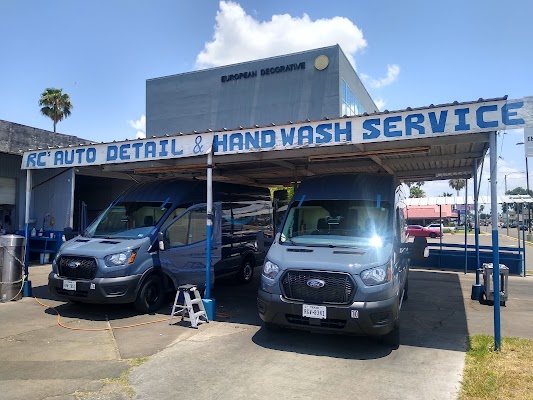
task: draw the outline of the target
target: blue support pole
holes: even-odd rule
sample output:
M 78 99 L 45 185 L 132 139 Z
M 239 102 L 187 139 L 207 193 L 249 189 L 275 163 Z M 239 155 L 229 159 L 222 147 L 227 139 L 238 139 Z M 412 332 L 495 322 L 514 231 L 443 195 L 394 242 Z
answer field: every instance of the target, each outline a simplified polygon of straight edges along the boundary
M 29 246 L 30 242 L 29 240 L 30 236 L 29 229 L 31 193 L 32 183 L 32 174 L 29 168 L 26 172 L 26 186 L 25 209 L 25 254 L 24 258 L 25 282 L 23 282 L 23 297 L 32 297 L 32 289 L 31 282 L 29 279 Z
M 472 285 L 471 300 L 480 300 L 482 293 L 482 286 L 480 283 L 480 256 L 479 241 L 478 206 L 478 197 L 479 193 L 478 186 L 478 179 L 477 174 L 478 166 L 477 159 L 474 159 L 474 199 L 475 235 L 475 241 L 476 263 L 475 268 L 476 278 L 476 282 Z
M 207 209 L 206 232 L 206 273 L 205 292 L 203 301 L 208 319 L 212 321 L 215 320 L 215 299 L 211 299 L 211 272 L 212 256 L 211 252 L 212 244 L 213 208 L 212 179 L 213 155 L 212 148 L 208 151 L 207 168 Z
M 525 234 L 526 228 L 525 221 L 525 212 L 524 205 L 528 203 L 522 203 L 522 220 L 523 222 L 521 226 L 522 233 L 523 253 L 523 268 L 525 271 L 526 261 L 526 249 Z
M 497 188 L 497 133 L 495 131 L 490 133 L 490 175 L 491 197 L 491 213 L 492 235 L 493 269 L 494 285 L 494 342 L 495 350 L 498 351 L 501 349 L 500 315 L 500 286 L 499 263 L 499 240 L 497 227 L 498 219 Z
M 465 232 L 464 236 L 465 242 L 464 241 L 465 251 L 465 258 L 464 273 L 467 274 L 468 255 L 467 240 L 468 227 L 467 224 L 468 204 L 468 181 L 469 180 L 465 179 L 465 219 L 464 224 Z

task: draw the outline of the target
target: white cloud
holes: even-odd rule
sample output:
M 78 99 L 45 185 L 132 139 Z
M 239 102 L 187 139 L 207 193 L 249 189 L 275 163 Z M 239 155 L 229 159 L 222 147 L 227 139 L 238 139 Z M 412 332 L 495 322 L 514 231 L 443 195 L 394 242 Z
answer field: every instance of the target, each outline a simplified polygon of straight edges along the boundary
M 260 21 L 246 13 L 239 4 L 229 1 L 220 1 L 216 19 L 215 29 L 212 41 L 206 43 L 203 50 L 197 55 L 196 64 L 197 68 L 204 68 L 230 64 L 257 59 L 275 56 L 322 47 L 339 44 L 354 67 L 355 65 L 355 54 L 366 47 L 367 43 L 361 30 L 353 22 L 343 17 L 335 17 L 328 19 L 311 20 L 306 13 L 301 17 L 294 17 L 288 14 L 273 15 L 270 21 Z
M 400 69 L 399 65 L 395 64 L 390 64 L 392 65 L 387 65 L 387 73 L 386 77 L 379 79 L 372 79 L 369 75 L 365 74 L 361 74 L 361 78 L 372 88 L 381 88 L 389 85 L 396 81 L 400 73 Z
M 380 98 L 374 101 L 378 109 L 378 110 L 383 111 L 385 107 L 386 101 Z
M 144 114 L 137 120 L 130 120 L 129 123 L 131 127 L 137 130 L 136 137 L 137 139 L 141 139 L 146 138 L 146 117 Z

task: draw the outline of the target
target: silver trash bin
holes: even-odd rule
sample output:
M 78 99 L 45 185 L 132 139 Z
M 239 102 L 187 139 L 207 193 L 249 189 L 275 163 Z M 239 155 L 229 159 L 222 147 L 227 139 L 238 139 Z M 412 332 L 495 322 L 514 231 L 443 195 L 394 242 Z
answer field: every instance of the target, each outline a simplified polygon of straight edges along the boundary
M 483 269 L 484 291 L 485 301 L 490 305 L 494 305 L 494 295 L 495 291 L 494 284 L 494 278 L 493 263 L 488 263 L 483 265 Z M 505 305 L 508 298 L 508 288 L 509 268 L 501 263 L 499 266 L 500 283 L 499 281 L 500 289 L 500 305 L 506 306 Z
M 19 300 L 22 296 L 23 273 L 24 265 L 25 243 L 25 237 L 16 235 L 4 235 L 0 237 L 0 262 L 2 266 L 1 272 L 0 297 L 1 301 Z

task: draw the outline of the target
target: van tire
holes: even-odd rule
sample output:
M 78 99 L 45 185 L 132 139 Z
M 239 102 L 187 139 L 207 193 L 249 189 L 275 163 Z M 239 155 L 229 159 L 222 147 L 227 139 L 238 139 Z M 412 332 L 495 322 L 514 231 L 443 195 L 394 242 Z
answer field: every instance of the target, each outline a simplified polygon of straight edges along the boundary
M 409 280 L 407 278 L 405 283 L 403 295 L 403 300 L 401 301 L 407 301 L 408 299 Z
M 248 256 L 244 259 L 238 272 L 237 273 L 236 277 L 239 282 L 244 283 L 249 283 L 252 281 L 255 265 L 255 261 L 253 257 Z
M 399 316 L 394 325 L 394 327 L 392 331 L 385 335 L 381 338 L 382 343 L 388 346 L 390 346 L 394 349 L 398 349 L 400 345 L 400 331 Z
M 272 333 L 279 332 L 280 332 L 282 328 L 278 325 L 268 322 L 264 322 L 264 326 L 266 330 L 267 331 Z
M 143 314 L 155 312 L 163 306 L 165 299 L 165 294 L 163 280 L 159 275 L 150 275 L 143 283 L 134 302 L 134 306 L 136 310 Z

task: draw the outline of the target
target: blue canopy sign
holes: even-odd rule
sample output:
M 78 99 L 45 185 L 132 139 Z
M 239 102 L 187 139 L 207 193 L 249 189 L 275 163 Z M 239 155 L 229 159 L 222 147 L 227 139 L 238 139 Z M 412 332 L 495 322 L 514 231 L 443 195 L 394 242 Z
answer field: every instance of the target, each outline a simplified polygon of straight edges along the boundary
M 165 137 L 100 144 L 25 152 L 22 161 L 22 169 L 40 169 L 110 164 L 141 161 L 147 161 L 188 157 L 207 154 L 210 149 L 212 141 L 212 133 L 204 134 L 170 137 Z
M 37 169 L 82 166 L 148 161 L 204 155 L 213 147 L 214 154 L 218 155 L 340 145 L 368 143 L 448 136 L 499 130 L 533 127 L 533 96 L 517 100 L 509 100 L 501 99 L 423 108 L 389 113 L 382 113 L 331 120 L 219 132 L 155 138 L 112 143 L 24 152 L 21 169 Z

